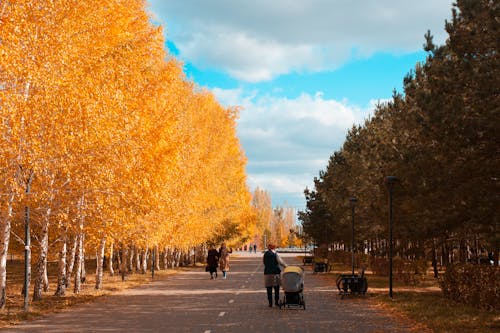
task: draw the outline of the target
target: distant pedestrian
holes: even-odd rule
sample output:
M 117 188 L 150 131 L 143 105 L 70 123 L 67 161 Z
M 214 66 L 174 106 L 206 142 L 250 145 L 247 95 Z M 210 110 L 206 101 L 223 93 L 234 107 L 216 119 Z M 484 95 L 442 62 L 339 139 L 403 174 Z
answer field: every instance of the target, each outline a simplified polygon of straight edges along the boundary
M 223 242 L 219 250 L 219 269 L 222 271 L 223 275 L 223 279 L 227 279 L 227 273 L 229 270 L 229 256 L 232 251 L 232 250 L 227 249 L 226 244 L 224 243 Z
M 219 252 L 217 251 L 213 245 L 211 245 L 208 251 L 207 260 L 207 269 L 210 274 L 211 279 L 217 278 L 217 272 L 219 256 Z
M 281 270 L 280 266 L 285 267 L 287 266 L 284 262 L 275 251 L 275 244 L 268 244 L 268 250 L 264 254 L 263 258 L 264 268 L 264 279 L 265 285 L 267 292 L 267 296 L 269 304 L 269 307 L 272 307 L 273 302 L 273 288 L 274 290 L 274 297 L 275 305 L 279 307 L 279 299 L 280 277 Z
M 256 253 L 257 245 L 255 242 L 253 246 L 254 252 L 255 253 Z

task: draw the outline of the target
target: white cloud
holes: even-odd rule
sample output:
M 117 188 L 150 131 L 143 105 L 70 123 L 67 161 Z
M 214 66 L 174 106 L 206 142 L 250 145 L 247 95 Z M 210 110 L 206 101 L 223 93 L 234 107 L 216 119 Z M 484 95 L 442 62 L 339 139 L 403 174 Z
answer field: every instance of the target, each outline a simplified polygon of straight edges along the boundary
M 309 45 L 283 45 L 275 41 L 266 41 L 250 36 L 243 32 L 227 31 L 217 31 L 213 27 L 207 32 L 194 34 L 186 44 L 181 43 L 177 44 L 181 52 L 181 56 L 203 68 L 211 67 L 222 68 L 235 78 L 250 82 L 255 82 L 269 80 L 278 75 L 287 73 L 290 69 L 301 70 L 304 63 L 312 64 L 321 62 L 320 58 Z
M 299 179 L 298 177 L 295 179 L 286 175 L 280 174 L 256 174 L 254 175 L 249 175 L 249 182 L 251 187 L 256 187 L 265 188 L 267 191 L 283 193 L 301 193 L 304 188 L 303 183 L 303 179 Z M 265 186 L 262 185 L 265 184 Z
M 250 82 L 269 80 L 279 75 L 292 72 L 312 72 L 337 68 L 353 57 L 364 58 L 376 52 L 390 52 L 403 53 L 421 50 L 425 32 L 430 28 L 437 43 L 444 43 L 444 21 L 450 17 L 452 0 L 421 0 L 416 2 L 412 0 L 366 0 L 362 1 L 322 0 L 293 1 L 285 0 L 236 0 L 232 1 L 220 0 L 203 1 L 191 0 L 152 0 L 151 3 L 155 16 L 166 24 L 167 38 L 173 40 L 180 52 L 180 57 L 202 68 L 215 68 L 226 72 L 238 79 Z
M 366 108 L 348 104 L 348 101 L 338 101 L 324 98 L 320 92 L 313 95 L 304 93 L 294 99 L 271 96 L 260 96 L 254 92 L 247 95 L 243 89 L 226 90 L 217 88 L 213 90 L 219 101 L 227 105 L 239 104 L 243 106 L 238 123 L 238 135 L 248 158 L 247 172 L 249 176 L 249 185 L 252 189 L 257 186 L 265 189 L 278 196 L 294 193 L 301 195 L 305 187 L 312 187 L 313 178 L 318 175 L 319 170 L 326 168 L 330 155 L 341 147 L 348 129 L 354 124 L 362 122 L 372 109 L 371 105 Z

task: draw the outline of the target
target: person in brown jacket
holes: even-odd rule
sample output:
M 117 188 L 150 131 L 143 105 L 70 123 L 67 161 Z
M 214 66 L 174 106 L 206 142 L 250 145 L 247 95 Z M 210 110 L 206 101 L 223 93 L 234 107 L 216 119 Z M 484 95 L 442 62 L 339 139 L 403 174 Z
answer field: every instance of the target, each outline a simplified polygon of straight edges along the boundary
M 229 256 L 232 251 L 232 250 L 227 249 L 226 244 L 224 243 L 223 242 L 219 250 L 219 269 L 222 271 L 223 275 L 223 279 L 227 279 L 227 273 L 229 270 Z

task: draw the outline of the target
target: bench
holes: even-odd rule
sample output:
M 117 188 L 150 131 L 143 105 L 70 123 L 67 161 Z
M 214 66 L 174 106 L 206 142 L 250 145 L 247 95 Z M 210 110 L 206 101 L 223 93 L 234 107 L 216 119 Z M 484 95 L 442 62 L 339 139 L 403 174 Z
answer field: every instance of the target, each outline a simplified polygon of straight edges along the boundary
M 332 268 L 330 264 L 329 266 L 329 262 L 328 259 L 324 258 L 326 259 L 315 259 L 313 263 L 313 273 L 321 273 L 319 272 L 325 273 L 331 271 Z
M 339 291 L 339 295 L 341 295 L 341 299 L 347 295 L 354 294 L 361 295 L 359 294 L 365 295 L 368 288 L 368 283 L 363 271 L 360 275 L 356 274 L 340 274 L 337 278 L 336 283 Z
M 312 265 L 314 261 L 314 257 L 312 256 L 304 256 L 303 261 L 303 265 L 307 265 L 310 264 Z

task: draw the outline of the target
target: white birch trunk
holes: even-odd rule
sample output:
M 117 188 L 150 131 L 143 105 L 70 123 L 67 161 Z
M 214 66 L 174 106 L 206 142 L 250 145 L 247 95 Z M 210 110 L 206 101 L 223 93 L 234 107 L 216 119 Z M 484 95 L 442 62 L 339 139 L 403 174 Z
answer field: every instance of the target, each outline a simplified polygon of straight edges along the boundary
M 158 246 L 156 244 L 154 247 L 154 251 L 155 255 L 154 257 L 155 261 L 154 263 L 155 267 L 156 270 L 160 270 L 160 255 L 158 250 Z
M 75 264 L 74 271 L 75 269 L 74 280 L 74 293 L 77 294 L 81 291 L 81 279 L 82 265 L 83 249 L 82 251 L 83 244 L 83 240 L 82 233 L 79 233 L 77 237 L 77 249 L 75 259 Z
M 42 299 L 42 292 L 44 285 L 44 276 L 46 275 L 47 259 L 48 250 L 49 228 L 49 218 L 51 213 L 51 209 L 49 208 L 43 218 L 42 221 L 41 235 L 39 244 L 40 246 L 39 257 L 36 265 L 35 274 L 36 274 L 35 279 L 34 286 L 33 301 L 36 301 Z
M 81 283 L 84 283 L 86 280 L 86 269 L 85 258 L 86 254 L 85 252 L 85 248 L 84 243 L 85 245 L 85 233 L 82 233 L 82 240 L 81 242 L 82 246 L 82 250 L 81 269 L 81 274 L 80 279 Z M 83 222 L 82 224 L 82 229 L 83 227 Z
M 131 250 L 131 259 L 133 255 L 134 252 L 135 254 L 135 265 L 136 269 L 135 270 L 136 272 L 140 272 L 141 270 L 141 251 L 137 246 L 133 246 Z
M 75 261 L 76 261 L 75 265 L 74 292 L 76 295 L 81 291 L 82 273 L 84 256 L 83 245 L 83 240 L 84 234 L 83 230 L 84 224 L 84 219 L 83 206 L 85 201 L 83 193 L 78 204 L 79 220 L 79 231 L 77 235 L 78 239 L 78 243 Z
M 66 287 L 67 283 L 67 273 L 66 269 L 67 265 L 66 261 L 67 251 L 67 237 L 65 236 L 62 242 L 62 246 L 61 246 L 59 254 L 58 273 L 58 279 L 57 288 L 55 294 L 55 296 L 65 296 Z
M 114 244 L 112 241 L 110 245 L 109 256 L 108 265 L 108 269 L 110 276 L 114 276 L 113 264 L 114 250 Z
M 174 267 L 178 267 L 177 268 L 181 265 L 180 264 L 182 253 L 179 249 L 175 248 L 174 251 Z
M 48 267 L 48 262 L 49 261 L 45 260 L 44 268 L 43 281 L 43 290 L 44 292 L 48 292 L 50 288 L 49 283 L 48 274 L 48 270 L 47 265 Z
M 6 289 L 7 267 L 8 245 L 9 247 L 11 225 L 12 209 L 12 205 L 14 198 L 13 192 L 9 197 L 7 204 L 7 211 L 5 215 L 0 222 L 0 309 L 4 309 L 6 304 Z
M 148 247 L 146 247 L 146 249 L 142 251 L 142 268 L 141 273 L 144 274 L 147 272 L 147 266 L 149 253 L 148 251 Z
M 67 272 L 66 283 L 66 287 L 67 289 L 70 285 L 71 280 L 73 273 L 76 255 L 76 252 L 78 244 L 78 237 L 79 236 L 75 235 L 72 240 L 72 244 L 69 258 L 69 262 L 67 264 Z
M 98 251 L 97 250 L 96 263 L 96 280 L 95 289 L 102 289 L 103 268 L 103 264 L 104 256 L 105 251 L 106 237 L 103 237 L 101 240 Z

